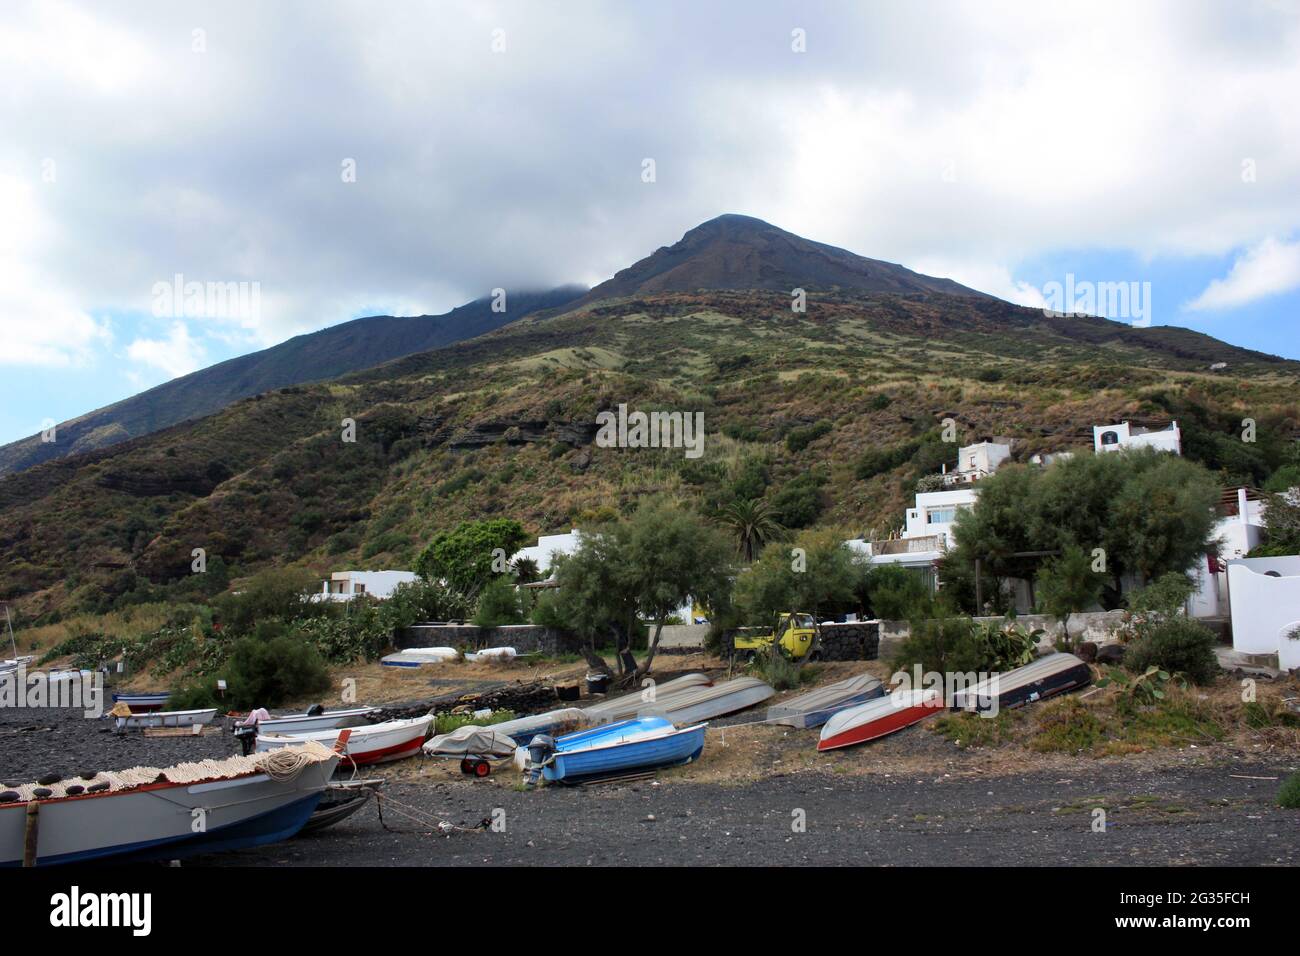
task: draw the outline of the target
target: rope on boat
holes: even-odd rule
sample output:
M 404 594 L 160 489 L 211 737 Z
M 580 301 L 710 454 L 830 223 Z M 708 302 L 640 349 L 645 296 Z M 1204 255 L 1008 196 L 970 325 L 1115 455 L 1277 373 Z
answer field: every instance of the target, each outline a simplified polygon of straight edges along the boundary
M 278 782 L 286 783 L 296 779 L 307 766 L 319 762 L 317 754 L 306 749 L 285 747 L 273 750 L 263 755 L 258 761 L 259 769 Z

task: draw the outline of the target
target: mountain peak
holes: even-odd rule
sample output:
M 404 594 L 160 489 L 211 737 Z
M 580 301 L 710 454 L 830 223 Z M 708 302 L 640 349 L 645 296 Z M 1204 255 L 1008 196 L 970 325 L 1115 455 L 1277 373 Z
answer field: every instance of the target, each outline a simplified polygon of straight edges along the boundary
M 925 276 L 893 263 L 863 257 L 843 249 L 809 240 L 750 215 L 727 213 L 706 221 L 687 231 L 678 242 L 661 248 L 592 289 L 583 301 L 656 293 L 751 289 L 827 291 L 835 290 L 903 294 L 939 293 L 980 297 L 984 295 L 950 280 Z

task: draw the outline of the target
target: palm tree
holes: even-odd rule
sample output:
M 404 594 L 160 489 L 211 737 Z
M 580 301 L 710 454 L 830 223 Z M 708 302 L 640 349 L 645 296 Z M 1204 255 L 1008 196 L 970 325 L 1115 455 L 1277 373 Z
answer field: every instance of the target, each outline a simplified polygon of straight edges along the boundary
M 739 552 L 747 563 L 752 563 L 756 552 L 767 541 L 778 536 L 784 529 L 775 518 L 764 499 L 738 499 L 723 509 L 718 519 L 720 523 L 731 530 L 737 538 Z

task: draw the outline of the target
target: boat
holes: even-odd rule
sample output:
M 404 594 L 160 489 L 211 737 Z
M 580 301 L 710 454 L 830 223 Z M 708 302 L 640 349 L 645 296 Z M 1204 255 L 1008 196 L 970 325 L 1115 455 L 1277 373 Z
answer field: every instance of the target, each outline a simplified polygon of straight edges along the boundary
M 217 708 L 174 711 L 154 711 L 115 718 L 118 730 L 163 727 L 185 727 L 208 724 L 213 720 L 217 712 Z
M 360 707 L 315 713 L 308 712 L 282 715 L 253 721 L 250 725 L 240 721 L 236 722 L 236 727 L 255 726 L 259 731 L 269 733 L 306 733 L 340 728 L 345 726 L 356 727 L 365 725 L 367 716 L 380 712 L 380 708 L 371 706 Z
M 849 709 L 840 711 L 829 718 L 822 729 L 817 747 L 817 751 L 825 751 L 867 742 L 900 730 L 944 710 L 944 696 L 937 687 L 911 690 L 900 690 Z
M 0 674 L 16 671 L 20 667 L 26 667 L 33 663 L 35 659 L 34 655 L 25 655 L 0 661 Z
M 634 717 L 651 706 L 664 700 L 669 696 L 695 688 L 713 685 L 712 680 L 702 673 L 693 673 L 662 683 L 652 683 L 621 696 L 599 702 L 582 708 L 592 723 L 614 722 Z
M 953 696 L 953 708 L 979 713 L 995 713 L 1000 709 L 1008 709 L 1083 687 L 1091 683 L 1092 673 L 1090 666 L 1073 654 L 1058 652 L 1045 655 L 1024 666 L 992 676 L 970 687 L 957 691 Z
M 325 790 L 318 805 L 297 835 L 299 836 L 321 830 L 334 825 L 351 816 L 364 807 L 371 796 L 378 792 L 385 781 L 381 778 L 349 781 L 332 781 Z
M 422 750 L 425 754 L 435 757 L 460 757 L 460 771 L 480 778 L 488 776 L 491 771 L 491 761 L 514 757 L 520 746 L 512 737 L 498 731 L 495 726 L 485 727 L 465 725 L 449 733 L 434 737 L 424 743 Z
M 126 704 L 133 714 L 159 710 L 164 706 L 170 695 L 167 691 L 162 693 L 128 694 L 113 694 L 112 698 L 115 704 L 120 703 Z
M 168 768 L 138 768 L 69 779 L 44 786 L 26 785 L 0 793 L 0 866 L 49 865 L 111 858 L 115 863 L 162 859 L 262 845 L 291 837 L 305 824 L 317 806 L 340 757 L 333 750 L 314 742 L 298 746 L 284 756 L 267 754 L 179 764 Z M 34 859 L 24 860 L 30 819 L 37 830 Z
M 554 738 L 540 735 L 529 744 L 528 773 L 534 782 L 539 772 L 550 782 L 568 782 L 622 772 L 658 768 L 688 763 L 698 758 L 703 751 L 706 723 L 679 729 L 661 717 L 642 717 Z
M 555 736 L 585 728 L 592 722 L 586 712 L 579 708 L 563 708 L 490 725 L 492 730 L 510 737 L 518 744 L 527 744 L 535 735 L 544 734 Z
M 382 657 L 380 662 L 383 666 L 413 668 L 431 664 L 439 664 L 454 660 L 459 657 L 459 653 L 456 649 L 449 647 L 426 647 L 424 648 L 410 648 Z
M 865 673 L 826 685 L 768 708 L 766 718 L 769 723 L 780 724 L 798 728 L 813 728 L 823 725 L 833 714 L 886 695 L 886 689 L 883 683 L 869 674 Z
M 656 695 L 655 701 L 642 707 L 638 714 L 646 716 L 659 716 L 678 726 L 693 724 L 740 711 L 768 699 L 775 694 L 774 688 L 759 679 L 751 677 L 740 677 L 708 686 L 690 687 L 676 693 Z
M 507 663 L 514 660 L 517 655 L 517 650 L 513 647 L 504 646 L 487 648 L 479 651 L 466 653 L 464 657 L 467 662 L 498 663 Z
M 386 722 L 348 729 L 349 735 L 340 764 L 346 768 L 403 759 L 417 753 L 434 718 L 432 714 L 420 717 Z M 323 744 L 333 741 L 338 734 L 334 729 L 295 734 L 272 733 L 256 735 L 256 752 L 262 752 L 311 741 Z

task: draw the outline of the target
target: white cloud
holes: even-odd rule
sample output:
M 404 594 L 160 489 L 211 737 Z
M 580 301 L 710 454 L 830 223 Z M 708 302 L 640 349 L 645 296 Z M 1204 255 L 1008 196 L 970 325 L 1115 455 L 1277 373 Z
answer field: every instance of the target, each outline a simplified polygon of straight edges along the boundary
M 1239 255 L 1226 278 L 1214 279 L 1198 297 L 1185 305 L 1185 309 L 1195 311 L 1227 309 L 1242 306 L 1263 298 L 1292 290 L 1300 287 L 1300 241 L 1289 243 L 1270 236 Z
M 205 351 L 201 343 L 192 338 L 185 323 L 177 321 L 172 324 L 166 339 L 136 339 L 127 346 L 127 356 L 133 361 L 162 370 L 171 378 L 190 373 L 202 367 Z
M 958 280 L 1017 302 L 1035 303 L 1034 289 L 1015 279 L 1012 265 L 1063 250 L 1104 250 L 1162 257 L 1222 255 L 1300 226 L 1300 22 L 1293 3 L 1237 5 L 949 2 L 883 5 L 827 4 L 799 10 L 808 52 L 791 53 L 789 5 L 755 2 L 709 5 L 667 0 L 653 8 L 598 2 L 563 20 L 541 5 L 467 2 L 376 9 L 348 3 L 214 5 L 201 11 L 161 0 L 131 6 L 37 3 L 7 11 L 0 52 L 0 168 L 21 179 L 39 238 L 0 246 L 5 302 L 19 306 L 0 313 L 11 361 L 67 361 L 105 347 L 93 314 L 150 311 L 150 288 L 178 273 L 202 282 L 259 282 L 261 315 L 221 331 L 262 345 L 352 317 L 356 309 L 441 311 L 491 290 L 605 277 L 720 212 L 746 212 L 808 237 L 920 269 L 937 262 Z M 656 158 L 657 182 L 640 182 L 642 158 Z M 357 182 L 341 181 L 343 159 L 357 160 Z M 57 162 L 57 183 L 41 183 L 43 160 Z M 505 29 L 506 53 L 491 52 L 492 29 Z M 206 53 L 191 50 L 194 28 L 206 30 Z M 1243 182 L 1242 161 L 1255 161 L 1256 180 Z

